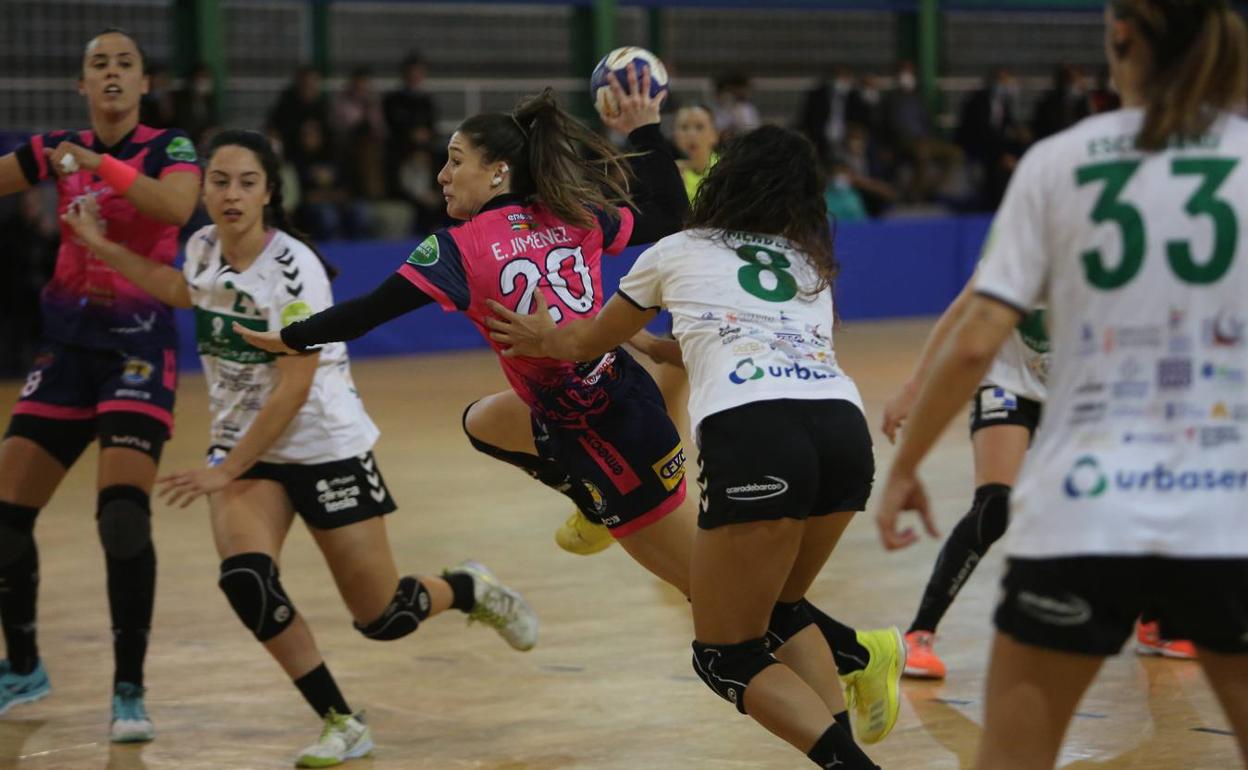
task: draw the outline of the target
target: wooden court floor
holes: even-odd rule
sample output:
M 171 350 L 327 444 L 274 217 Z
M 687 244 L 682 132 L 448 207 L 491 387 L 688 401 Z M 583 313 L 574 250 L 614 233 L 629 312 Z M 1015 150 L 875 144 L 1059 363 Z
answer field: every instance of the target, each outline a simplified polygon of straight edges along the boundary
M 356 634 L 317 550 L 298 523 L 285 550 L 282 581 L 311 626 L 352 707 L 367 709 L 377 745 L 374 757 L 346 765 L 361 770 L 796 770 L 810 763 L 712 695 L 693 675 L 689 662 L 691 623 L 684 599 L 633 564 L 618 547 L 588 559 L 563 553 L 551 535 L 569 511 L 563 499 L 519 473 L 475 453 L 460 434 L 460 412 L 469 401 L 506 386 L 489 353 L 475 352 L 356 363 L 354 373 L 369 410 L 384 431 L 376 455 L 401 509 L 387 520 L 400 571 L 433 572 L 467 557 L 479 559 L 525 593 L 542 617 L 542 639 L 534 652 L 514 653 L 491 630 L 468 626 L 457 612 L 433 620 L 402 642 L 372 643 Z M 295 751 L 316 737 L 320 725 L 276 665 L 235 619 L 215 585 L 217 569 L 204 503 L 183 511 L 156 505 L 154 523 L 159 559 L 157 607 L 148 665 L 148 706 L 159 733 L 154 744 L 111 748 L 106 737 L 112 666 L 102 560 L 93 522 L 94 450 L 72 472 L 37 524 L 43 574 L 39 620 L 42 651 L 53 685 L 51 697 L 0 716 L 0 767 L 138 770 L 288 768 Z M 1141 659 L 1129 652 L 1110 662 L 1080 708 L 1061 759 L 1065 768 L 1237 768 L 1234 741 L 1195 664 Z M 970 768 L 979 731 L 992 604 L 1002 564 L 999 551 L 987 557 L 942 626 L 938 648 L 951 668 L 947 683 L 905 683 L 901 716 L 894 733 L 869 753 L 883 768 Z M 859 627 L 908 624 L 939 545 L 931 541 L 899 554 L 883 553 L 868 515 L 856 519 L 811 594 L 815 603 Z M 910 368 L 928 324 L 913 321 L 845 325 L 836 336 L 842 362 L 864 393 L 874 429 L 884 400 Z M 944 530 L 962 514 L 972 493 L 965 427 L 958 423 L 925 468 Z M 208 425 L 203 381 L 190 375 L 180 385 L 177 434 L 165 452 L 165 470 L 201 463 Z M 892 456 L 888 443 L 877 436 L 878 479 Z M 21 383 L 3 383 L 0 402 L 6 413 Z

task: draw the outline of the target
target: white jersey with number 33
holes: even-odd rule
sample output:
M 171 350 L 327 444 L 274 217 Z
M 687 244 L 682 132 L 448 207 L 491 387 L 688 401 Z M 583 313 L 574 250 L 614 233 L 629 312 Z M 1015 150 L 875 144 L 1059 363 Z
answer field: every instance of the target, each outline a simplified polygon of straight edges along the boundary
M 620 294 L 642 308 L 666 307 L 673 315 L 673 333 L 680 344 L 691 387 L 689 409 L 695 436 L 701 420 L 714 413 L 755 401 L 782 399 L 841 399 L 862 407 L 857 387 L 837 364 L 831 335 L 834 321 L 832 289 L 827 288 L 811 297 L 809 293 L 818 283 L 818 276 L 805 257 L 782 237 L 744 233 L 715 234 L 694 229 L 666 237 L 644 252 L 620 284 Z
M 1143 111 L 1130 109 L 1094 117 L 1034 147 L 1021 161 L 994 226 L 994 237 L 976 278 L 976 291 L 1023 310 L 1046 303 L 1054 358 L 1048 382 L 1049 397 L 1036 439 L 1013 493 L 1009 551 L 1016 557 L 1152 554 L 1186 558 L 1248 556 L 1248 201 L 1248 122 L 1223 116 L 1206 136 L 1175 139 L 1165 151 L 1147 154 L 1134 149 Z

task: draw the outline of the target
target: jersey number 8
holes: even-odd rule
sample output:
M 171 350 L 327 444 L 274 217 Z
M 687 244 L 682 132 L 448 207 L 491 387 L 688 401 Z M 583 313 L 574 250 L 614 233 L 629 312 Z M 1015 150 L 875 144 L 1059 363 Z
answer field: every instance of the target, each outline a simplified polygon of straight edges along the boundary
M 545 272 L 533 261 L 523 258 L 511 260 L 500 273 L 500 288 L 505 298 L 521 290 L 521 296 L 515 306 L 515 313 L 528 314 L 532 311 L 533 295 L 544 277 L 559 300 L 572 312 L 582 314 L 588 313 L 593 307 L 595 297 L 592 278 L 580 247 L 553 249 L 547 254 Z M 575 295 L 561 271 L 569 258 L 572 262 L 572 269 L 580 278 L 583 289 L 580 295 Z M 553 320 L 558 323 L 564 316 L 561 308 L 551 305 L 548 309 Z M 525 278 L 522 290 L 518 284 L 520 277 Z
M 1238 243 L 1238 221 L 1234 210 L 1226 200 L 1217 196 L 1218 191 L 1237 166 L 1239 160 L 1226 158 L 1174 159 L 1170 169 L 1172 177 L 1195 176 L 1202 180 L 1197 190 L 1187 201 L 1184 210 L 1191 216 L 1208 216 L 1214 225 L 1213 255 L 1201 264 L 1193 258 L 1190 242 L 1182 240 L 1171 240 L 1166 243 L 1167 262 L 1178 279 L 1190 284 L 1203 285 L 1215 283 L 1223 277 L 1231 265 Z M 1098 181 L 1105 183 L 1091 214 L 1092 221 L 1098 224 L 1108 221 L 1115 223 L 1121 232 L 1123 247 L 1122 258 L 1116 267 L 1107 267 L 1100 249 L 1085 250 L 1081 257 L 1088 282 L 1094 287 L 1103 290 L 1117 289 L 1131 281 L 1142 268 L 1146 249 L 1146 223 L 1138 208 L 1120 197 L 1141 164 L 1138 160 L 1124 160 L 1080 167 L 1076 171 L 1076 181 L 1079 187 Z

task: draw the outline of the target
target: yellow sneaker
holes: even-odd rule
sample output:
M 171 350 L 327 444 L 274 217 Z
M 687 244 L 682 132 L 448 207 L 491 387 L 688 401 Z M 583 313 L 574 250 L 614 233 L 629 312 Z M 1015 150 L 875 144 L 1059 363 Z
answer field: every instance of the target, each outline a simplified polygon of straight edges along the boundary
M 571 553 L 586 556 L 603 551 L 614 543 L 614 538 L 607 527 L 590 521 L 577 507 L 555 534 L 555 539 L 560 548 Z
M 857 739 L 862 743 L 871 744 L 879 742 L 891 732 L 898 718 L 900 701 L 899 684 L 906 660 L 906 646 L 898 628 L 890 628 L 856 632 L 857 641 L 870 652 L 870 659 L 866 668 L 841 677 L 846 689 L 846 702 L 854 712 L 853 722 Z

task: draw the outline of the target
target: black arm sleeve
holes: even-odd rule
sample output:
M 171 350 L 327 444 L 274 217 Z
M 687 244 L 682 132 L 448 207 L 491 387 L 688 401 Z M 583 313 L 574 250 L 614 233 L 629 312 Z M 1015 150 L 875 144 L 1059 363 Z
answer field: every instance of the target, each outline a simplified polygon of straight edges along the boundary
M 390 276 L 372 292 L 333 306 L 302 321 L 289 325 L 281 330 L 281 339 L 288 347 L 301 352 L 322 344 L 356 339 L 378 326 L 434 301 L 415 285 L 396 273 Z
M 630 133 L 629 140 L 639 154 L 628 159 L 637 182 L 633 191 L 634 209 L 634 227 L 628 245 L 652 243 L 681 229 L 689 203 L 682 178 L 669 145 L 656 124 L 650 124 L 639 128 Z

